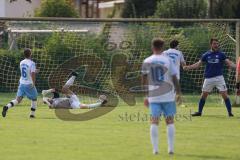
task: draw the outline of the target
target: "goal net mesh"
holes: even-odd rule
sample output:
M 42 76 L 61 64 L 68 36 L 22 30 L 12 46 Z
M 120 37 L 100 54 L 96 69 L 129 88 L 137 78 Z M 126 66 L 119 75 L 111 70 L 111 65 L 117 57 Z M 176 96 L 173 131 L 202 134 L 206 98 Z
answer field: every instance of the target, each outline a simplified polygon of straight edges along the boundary
M 10 21 L 6 23 L 1 36 L 0 65 L 0 92 L 16 92 L 20 75 L 19 63 L 23 58 L 22 53 L 24 48 L 31 48 L 33 53 L 33 60 L 37 63 L 37 68 L 41 71 L 37 74 L 36 87 L 39 92 L 44 89 L 52 88 L 56 88 L 60 89 L 66 81 L 71 71 L 77 71 L 79 75 L 71 89 L 79 94 L 82 99 L 88 101 L 93 99 L 87 97 L 95 97 L 101 93 L 111 94 L 115 97 L 119 97 L 129 104 L 134 103 L 134 97 L 138 96 L 139 92 L 132 92 L 131 89 L 140 85 L 140 75 L 141 64 L 144 59 L 152 54 L 151 49 L 151 40 L 157 36 L 165 40 L 165 49 L 168 49 L 171 40 L 176 39 L 180 42 L 178 49 L 182 51 L 187 64 L 192 64 L 198 61 L 203 53 L 209 50 L 209 41 L 211 37 L 219 38 L 220 47 L 230 60 L 236 61 L 235 25 L 231 23 L 209 22 L 128 22 L 54 22 L 45 21 L 27 22 Z M 203 74 L 204 64 L 200 69 L 189 71 L 181 71 L 181 77 L 180 82 L 182 91 L 184 96 L 191 95 L 196 95 L 200 93 L 204 78 Z M 235 87 L 235 71 L 225 67 L 224 72 L 225 80 L 230 93 L 234 93 Z M 216 88 L 212 93 L 217 93 Z M 184 101 L 188 101 L 187 97 Z

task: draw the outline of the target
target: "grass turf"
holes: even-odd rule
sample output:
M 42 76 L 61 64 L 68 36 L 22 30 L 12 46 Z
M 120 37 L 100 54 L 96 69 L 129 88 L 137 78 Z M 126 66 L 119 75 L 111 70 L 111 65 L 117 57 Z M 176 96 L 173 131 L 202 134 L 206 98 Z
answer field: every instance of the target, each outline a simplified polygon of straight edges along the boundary
M 239 150 L 240 146 L 240 108 L 232 108 L 236 117 L 230 118 L 227 117 L 225 106 L 220 103 L 217 104 L 213 101 L 207 102 L 204 111 L 204 116 L 200 117 L 191 117 L 190 112 L 196 111 L 197 102 L 187 103 L 188 108 L 178 108 L 178 114 L 176 118 L 176 133 L 175 154 L 172 158 L 167 154 L 166 129 L 165 123 L 162 121 L 159 128 L 160 138 L 160 154 L 156 156 L 152 154 L 152 149 L 149 136 L 148 108 L 143 107 L 141 100 L 135 107 L 130 107 L 123 103 L 111 112 L 98 118 L 88 121 L 80 121 L 76 122 L 62 121 L 55 116 L 54 110 L 50 110 L 39 101 L 35 119 L 29 119 L 30 103 L 28 100 L 24 100 L 22 104 L 9 110 L 8 114 L 6 118 L 0 118 L 0 159 L 9 160 L 21 160 L 32 159 L 36 160 L 51 159 L 65 160 L 86 159 L 91 160 L 95 159 L 102 160 L 116 160 L 127 159 L 140 160 L 163 159 L 192 160 L 240 160 L 240 154 Z M 0 104 L 4 105 L 10 101 L 13 94 L 0 94 Z

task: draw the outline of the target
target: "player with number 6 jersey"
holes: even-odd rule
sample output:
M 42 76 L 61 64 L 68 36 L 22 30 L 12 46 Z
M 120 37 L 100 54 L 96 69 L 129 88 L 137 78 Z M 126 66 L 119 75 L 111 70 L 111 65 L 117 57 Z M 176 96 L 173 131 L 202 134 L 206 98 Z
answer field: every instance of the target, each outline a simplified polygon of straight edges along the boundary
M 2 116 L 5 117 L 8 110 L 10 108 L 20 103 L 25 95 L 27 98 L 31 100 L 31 109 L 30 118 L 35 118 L 35 112 L 37 105 L 37 98 L 38 94 L 35 85 L 35 79 L 36 67 L 35 62 L 33 62 L 31 58 L 32 54 L 31 50 L 27 48 L 24 51 L 24 55 L 25 59 L 20 62 L 20 66 L 21 76 L 19 81 L 19 85 L 16 99 L 15 99 L 11 101 L 5 106 L 3 107 Z
M 21 61 L 20 64 L 21 75 L 20 80 L 20 84 L 33 84 L 33 80 L 31 74 L 32 73 L 36 72 L 36 67 L 34 62 L 30 59 L 25 59 Z

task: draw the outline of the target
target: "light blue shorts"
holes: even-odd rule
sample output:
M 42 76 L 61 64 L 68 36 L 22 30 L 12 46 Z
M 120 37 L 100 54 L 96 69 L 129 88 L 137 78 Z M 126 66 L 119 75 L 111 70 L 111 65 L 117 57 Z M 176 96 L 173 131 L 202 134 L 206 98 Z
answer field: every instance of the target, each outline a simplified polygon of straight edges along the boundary
M 18 88 L 17 95 L 18 97 L 22 97 L 27 96 L 28 99 L 33 100 L 37 100 L 37 98 L 38 94 L 35 85 L 33 88 L 31 84 L 20 84 Z
M 175 101 L 171 102 L 166 102 L 154 103 L 150 103 L 150 113 L 151 117 L 160 117 L 163 113 L 164 117 L 168 117 L 173 116 L 176 114 L 176 105 Z

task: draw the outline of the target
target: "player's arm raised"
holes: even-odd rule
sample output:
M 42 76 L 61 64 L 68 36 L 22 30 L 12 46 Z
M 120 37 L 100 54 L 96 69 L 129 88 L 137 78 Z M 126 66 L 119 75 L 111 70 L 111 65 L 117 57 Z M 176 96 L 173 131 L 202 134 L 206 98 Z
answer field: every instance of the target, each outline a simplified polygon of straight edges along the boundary
M 236 64 L 231 61 L 232 60 L 226 59 L 225 60 L 226 65 L 227 64 L 229 68 L 231 68 L 235 69 L 236 68 Z
M 183 69 L 186 70 L 198 69 L 202 64 L 202 60 L 199 60 L 199 61 L 193 64 L 188 66 L 184 66 Z

